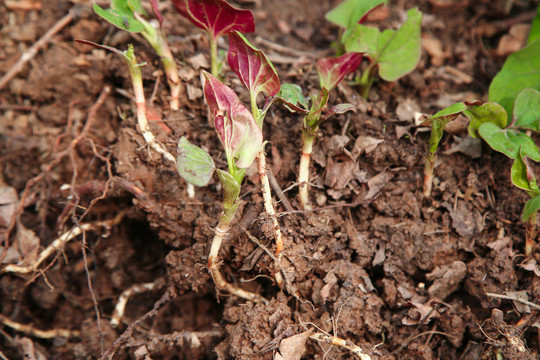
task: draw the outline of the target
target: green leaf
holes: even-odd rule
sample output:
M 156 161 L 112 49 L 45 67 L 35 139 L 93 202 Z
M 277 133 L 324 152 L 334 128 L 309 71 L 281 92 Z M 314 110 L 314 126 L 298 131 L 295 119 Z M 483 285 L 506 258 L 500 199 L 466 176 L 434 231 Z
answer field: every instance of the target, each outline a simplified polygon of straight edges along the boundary
M 537 213 L 540 208 L 540 195 L 529 200 L 525 205 L 522 217 L 522 221 L 525 222 L 529 221 L 529 219 L 534 215 L 535 217 Z
M 508 114 L 513 114 L 514 101 L 520 92 L 526 88 L 530 88 L 540 90 L 540 41 L 534 41 L 524 48 L 510 55 L 507 59 L 500 72 L 496 75 L 491 84 L 489 90 L 489 101 L 501 104 L 506 110 Z
M 421 26 L 422 14 L 417 8 L 413 8 L 408 11 L 408 18 L 398 31 L 386 30 L 381 34 L 379 39 L 378 56 L 376 60 L 379 66 L 379 74 L 381 78 L 387 81 L 394 81 L 410 72 L 414 70 L 420 59 L 421 53 Z
M 349 31 L 344 42 L 346 52 L 355 52 L 366 53 L 372 58 L 376 56 L 379 44 L 379 39 L 381 34 L 380 30 L 376 28 L 371 26 L 366 26 L 361 24 L 357 24 Z
M 494 103 L 486 103 L 479 106 L 471 106 L 462 112 L 469 118 L 470 122 L 468 129 L 469 134 L 474 138 L 479 138 L 478 132 L 478 128 L 484 123 L 489 122 L 493 123 L 497 125 L 501 128 L 505 128 L 507 125 L 507 114 L 504 108 L 500 104 Z
M 182 137 L 179 142 L 178 147 L 179 154 L 177 158 L 177 168 L 180 175 L 183 178 L 188 182 L 196 186 L 203 186 L 207 185 L 211 178 L 215 169 L 215 163 L 207 152 L 199 147 L 192 144 L 184 137 Z
M 435 120 L 440 118 L 445 119 L 449 121 L 453 120 L 460 114 L 465 110 L 466 110 L 468 106 L 462 102 L 459 102 L 448 107 L 440 111 L 424 120 L 420 125 L 427 126 Z
M 444 133 L 444 129 L 450 120 L 446 117 L 439 117 L 433 120 L 431 124 L 430 145 L 430 153 L 435 154 L 438 148 L 441 139 Z
M 131 9 L 125 1 L 115 1 L 119 4 L 114 8 L 105 10 L 95 3 L 93 5 L 94 12 L 101 17 L 113 25 L 123 30 L 135 33 L 141 32 L 145 30 L 145 25 L 140 21 L 135 18 L 133 10 Z
M 533 89 L 526 89 L 521 91 L 516 99 L 514 106 L 514 122 L 513 126 L 518 128 L 529 129 L 537 131 L 540 130 L 540 91 Z
M 277 100 L 285 104 L 285 105 L 290 111 L 294 111 L 303 113 L 307 112 L 309 105 L 307 98 L 303 94 L 302 89 L 299 85 L 288 83 L 286 83 L 281 85 L 280 91 L 277 95 Z M 300 105 L 301 107 L 297 106 Z
M 356 24 L 367 14 L 373 9 L 381 4 L 386 4 L 389 0 L 346 0 L 340 4 L 328 12 L 327 12 L 325 16 L 327 20 L 346 29 L 352 28 Z
M 223 187 L 224 197 L 224 201 L 223 205 L 224 209 L 229 209 L 233 207 L 238 199 L 240 192 L 241 187 L 235 179 L 231 174 L 223 170 L 217 169 L 216 172 L 221 183 Z
M 478 133 L 494 150 L 501 152 L 512 159 L 516 159 L 521 148 L 521 155 L 529 157 L 535 161 L 540 161 L 540 151 L 532 139 L 527 135 L 512 129 L 502 129 L 499 125 L 488 122 L 479 126 Z
M 537 9 L 537 13 L 535 17 L 532 22 L 527 42 L 527 44 L 530 44 L 535 41 L 539 39 L 540 39 L 540 5 Z

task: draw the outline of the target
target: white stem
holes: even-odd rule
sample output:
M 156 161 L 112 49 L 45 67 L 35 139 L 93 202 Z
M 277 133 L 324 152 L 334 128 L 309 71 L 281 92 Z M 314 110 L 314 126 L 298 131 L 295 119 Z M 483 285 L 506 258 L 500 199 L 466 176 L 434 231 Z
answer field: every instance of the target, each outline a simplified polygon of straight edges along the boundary
M 281 258 L 284 245 L 284 239 L 279 224 L 275 215 L 275 210 L 273 204 L 269 181 L 266 168 L 266 157 L 265 157 L 264 149 L 259 152 L 257 156 L 258 168 L 261 182 L 261 186 L 265 209 L 273 224 L 275 236 L 276 249 L 275 252 L 276 256 L 275 263 L 275 278 L 278 285 L 280 287 L 283 281 L 281 273 Z
M 311 210 L 312 208 L 309 202 L 308 190 L 309 188 L 309 168 L 310 160 L 312 152 L 313 144 L 313 139 L 310 141 L 305 139 L 304 142 L 302 155 L 300 160 L 299 169 L 298 179 L 299 187 L 299 197 L 301 205 L 304 210 Z

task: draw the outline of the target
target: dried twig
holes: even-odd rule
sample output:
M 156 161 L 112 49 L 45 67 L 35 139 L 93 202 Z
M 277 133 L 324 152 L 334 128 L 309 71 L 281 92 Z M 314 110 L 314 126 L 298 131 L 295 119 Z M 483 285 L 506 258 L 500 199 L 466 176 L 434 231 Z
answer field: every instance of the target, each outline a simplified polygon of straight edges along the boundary
M 534 303 L 527 300 L 518 298 L 519 297 L 505 295 L 492 293 L 486 293 L 487 296 L 501 299 L 519 302 L 523 304 L 527 305 L 535 309 L 536 310 L 540 310 L 540 305 L 538 305 Z
M 13 321 L 1 314 L 0 315 L 0 323 L 17 331 L 25 333 L 38 338 L 47 339 L 53 339 L 57 337 L 66 337 L 64 338 L 80 337 L 80 332 L 76 330 L 62 329 L 43 330 L 37 329 L 29 325 L 23 324 Z
M 35 43 L 27 50 L 25 51 L 19 59 L 7 72 L 0 80 L 0 90 L 11 81 L 23 68 L 26 63 L 35 57 L 35 56 L 40 49 L 46 45 L 54 35 L 60 31 L 74 19 L 74 14 L 72 9 L 68 13 L 57 22 Z
M 363 349 L 351 342 L 331 335 L 320 332 L 312 334 L 310 334 L 309 337 L 314 340 L 327 343 L 331 345 L 343 347 L 351 352 L 362 360 L 372 360 L 372 357 L 366 353 Z
M 170 301 L 170 295 L 167 290 L 160 299 L 154 304 L 153 309 L 129 325 L 128 327 L 120 337 L 116 339 L 112 346 L 100 356 L 100 360 L 112 359 L 115 353 L 121 345 L 129 339 L 137 326 L 144 321 L 149 318 L 156 316 L 159 309 Z

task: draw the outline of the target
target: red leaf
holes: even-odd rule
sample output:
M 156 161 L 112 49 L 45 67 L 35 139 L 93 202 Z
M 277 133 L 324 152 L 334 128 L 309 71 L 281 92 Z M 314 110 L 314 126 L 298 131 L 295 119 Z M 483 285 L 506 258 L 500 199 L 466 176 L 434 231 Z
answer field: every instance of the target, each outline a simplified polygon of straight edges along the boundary
M 336 58 L 322 58 L 318 60 L 316 65 L 318 70 L 321 88 L 325 88 L 329 91 L 336 86 L 347 74 L 352 73 L 358 68 L 362 60 L 363 54 L 359 53 L 351 52 Z
M 249 167 L 262 147 L 263 136 L 251 113 L 242 103 L 234 91 L 207 72 L 203 71 L 205 81 L 203 86 L 206 100 L 214 119 L 215 128 L 227 154 L 227 158 L 236 161 L 237 168 L 245 168 Z
M 195 25 L 200 28 L 207 31 L 215 39 L 219 37 L 235 30 L 247 33 L 255 32 L 255 25 L 252 13 L 248 10 L 244 10 L 233 7 L 223 0 L 172 0 L 175 7 L 178 12 L 189 20 Z
M 161 27 L 163 21 L 163 17 L 159 10 L 159 7 L 158 0 L 151 0 L 151 5 L 155 15 L 159 22 Z
M 239 32 L 236 31 L 229 34 L 229 41 L 228 62 L 232 71 L 236 73 L 246 88 L 250 93 L 253 100 L 262 90 L 269 96 L 275 96 L 279 91 L 281 86 L 280 81 L 275 69 L 264 53 L 249 43 L 249 41 Z

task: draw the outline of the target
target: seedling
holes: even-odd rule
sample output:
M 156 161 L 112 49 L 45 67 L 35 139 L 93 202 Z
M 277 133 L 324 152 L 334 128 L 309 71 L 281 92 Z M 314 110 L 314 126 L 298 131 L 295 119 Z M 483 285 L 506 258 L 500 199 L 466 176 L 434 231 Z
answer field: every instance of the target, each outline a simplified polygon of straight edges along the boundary
M 323 58 L 318 60 L 316 66 L 318 71 L 321 89 L 318 95 L 311 96 L 313 100 L 310 108 L 308 105 L 308 100 L 302 95 L 302 90 L 299 86 L 292 84 L 284 84 L 279 95 L 279 100 L 282 101 L 289 110 L 300 113 L 304 115 L 302 131 L 302 155 L 300 161 L 298 178 L 299 188 L 299 196 L 301 205 L 304 210 L 310 210 L 311 206 L 309 202 L 308 190 L 309 184 L 309 167 L 313 146 L 315 139 L 319 134 L 319 128 L 321 124 L 331 116 L 349 111 L 349 110 L 356 111 L 355 105 L 347 104 L 338 104 L 327 110 L 329 93 L 347 74 L 354 73 L 362 61 L 362 54 L 358 53 L 348 53 L 336 58 Z
M 533 248 L 535 234 L 536 214 L 540 208 L 540 191 L 536 184 L 536 180 L 527 160 L 540 161 L 540 151 L 527 131 L 540 131 L 540 91 L 533 89 L 523 89 L 512 104 L 513 116 L 509 124 L 506 109 L 500 104 L 492 102 L 483 104 L 479 101 L 458 103 L 451 106 L 426 119 L 423 124 L 431 124 L 430 152 L 426 161 L 424 184 L 424 196 L 428 197 L 430 193 L 437 147 L 446 124 L 456 118 L 459 114 L 463 114 L 469 118 L 470 122 L 468 129 L 471 136 L 476 138 L 480 137 L 487 142 L 492 149 L 501 152 L 514 161 L 511 173 L 511 178 L 514 185 L 527 191 L 532 199 L 526 204 L 522 218 L 524 222 L 528 222 L 528 227 L 525 250 L 526 256 L 530 256 Z
M 355 82 L 359 85 L 361 95 L 367 99 L 371 87 L 375 80 L 377 69 L 381 79 L 388 81 L 394 81 L 413 71 L 419 62 L 421 53 L 421 26 L 422 14 L 417 8 L 413 8 L 408 11 L 408 18 L 398 30 L 388 29 L 381 32 L 378 28 L 356 23 L 352 29 L 348 29 L 345 33 L 344 45 L 347 52 L 358 52 L 365 53 L 369 60 L 369 64 L 360 77 L 357 77 Z
M 154 49 L 160 58 L 167 78 L 171 93 L 170 109 L 174 110 L 179 110 L 179 95 L 181 91 L 181 85 L 177 66 L 165 37 L 161 26 L 162 18 L 157 8 L 157 0 L 152 0 L 152 6 L 160 25 L 156 27 L 142 17 L 147 15 L 139 0 L 111 0 L 111 8 L 105 10 L 95 3 L 93 5 L 94 11 L 101 17 L 113 25 L 128 32 L 139 33 L 143 36 Z
M 247 168 L 252 164 L 262 147 L 262 133 L 251 113 L 241 102 L 235 92 L 208 73 L 203 71 L 205 97 L 214 121 L 215 129 L 224 148 L 227 161 L 227 171 L 216 168 L 213 160 L 206 151 L 192 144 L 184 136 L 180 139 L 178 147 L 179 153 L 177 160 L 178 173 L 187 181 L 196 186 L 206 186 L 215 171 L 223 189 L 224 200 L 222 213 L 214 235 L 208 259 L 208 266 L 217 287 L 240 297 L 257 302 L 267 302 L 264 298 L 259 295 L 241 289 L 226 281 L 219 270 L 219 251 L 222 242 L 230 227 L 240 203 L 239 197 L 242 183 Z
M 128 68 L 131 76 L 137 109 L 137 118 L 139 130 L 149 147 L 153 149 L 161 155 L 167 160 L 176 163 L 176 160 L 155 137 L 150 130 L 146 114 L 146 105 L 141 73 L 141 67 L 147 65 L 144 63 L 138 63 L 134 51 L 134 47 L 130 44 L 127 51 L 122 51 L 110 46 L 97 44 L 86 40 L 75 40 L 78 42 L 101 48 L 112 52 L 122 57 Z
M 337 51 L 339 55 L 342 55 L 344 51 L 344 45 L 346 41 L 350 36 L 356 24 L 362 24 L 366 22 L 368 15 L 376 9 L 386 4 L 389 0 L 346 0 L 325 14 L 326 19 L 340 27 L 340 36 L 337 45 Z
M 172 0 L 177 11 L 196 26 L 204 30 L 208 35 L 210 45 L 211 57 L 211 72 L 215 77 L 219 77 L 221 67 L 218 63 L 217 41 L 221 36 L 226 35 L 236 30 L 243 33 L 250 33 L 255 31 L 255 25 L 253 16 L 251 12 L 247 10 L 243 10 L 233 7 L 223 0 Z
M 235 31 L 229 34 L 229 50 L 227 59 L 231 70 L 237 75 L 244 86 L 250 94 L 251 110 L 252 115 L 261 131 L 263 126 L 265 116 L 270 106 L 275 99 L 274 96 L 279 92 L 281 84 L 275 69 L 264 53 L 252 45 L 241 33 Z M 275 254 L 275 277 L 278 285 L 282 285 L 281 266 L 281 255 L 284 245 L 283 236 L 275 214 L 266 167 L 266 159 L 263 147 L 257 155 L 258 169 L 261 182 L 261 186 L 264 202 L 266 212 L 272 220 L 274 226 L 276 247 Z M 257 101 L 259 93 L 264 93 L 266 100 L 260 110 Z

